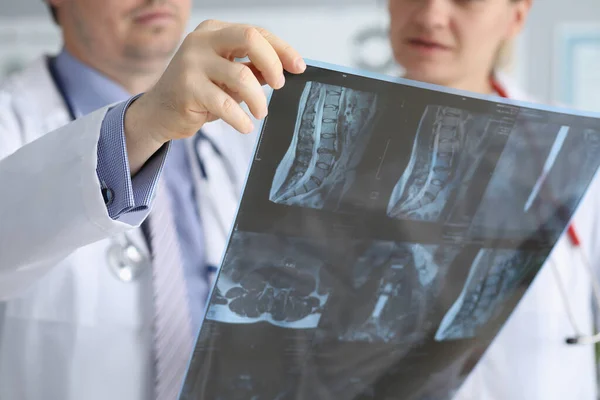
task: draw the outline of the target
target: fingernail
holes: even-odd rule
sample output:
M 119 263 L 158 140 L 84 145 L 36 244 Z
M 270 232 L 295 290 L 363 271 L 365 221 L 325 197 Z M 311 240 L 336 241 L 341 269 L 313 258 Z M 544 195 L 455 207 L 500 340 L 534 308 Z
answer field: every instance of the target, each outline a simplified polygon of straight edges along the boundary
M 285 82 L 285 76 L 282 74 L 279 79 L 278 84 L 278 88 L 280 88 L 284 86 Z
M 300 70 L 304 71 L 306 68 L 306 64 L 302 58 L 300 58 L 295 61 L 295 67 Z

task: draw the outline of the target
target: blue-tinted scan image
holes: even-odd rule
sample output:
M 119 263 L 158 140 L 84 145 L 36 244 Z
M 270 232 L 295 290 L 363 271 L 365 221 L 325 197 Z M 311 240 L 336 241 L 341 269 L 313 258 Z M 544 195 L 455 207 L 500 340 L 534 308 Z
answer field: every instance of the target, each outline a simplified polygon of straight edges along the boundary
M 519 118 L 508 140 L 469 228 L 469 236 L 505 238 L 531 236 L 541 227 L 547 234 L 550 242 L 555 241 L 574 212 L 590 181 L 593 177 L 599 164 L 600 144 L 600 130 L 573 127 L 551 122 L 540 122 Z M 577 174 L 580 179 L 573 179 L 573 174 Z
M 525 280 L 539 269 L 547 254 L 543 253 L 509 249 L 481 249 L 473 261 L 466 282 L 460 295 L 444 317 L 435 336 L 437 341 L 471 338 L 478 336 L 478 330 L 491 320 L 499 316 L 505 306 L 514 295 L 524 287 Z
M 459 246 L 360 240 L 319 240 L 241 231 L 235 231 L 212 296 L 208 313 L 198 340 L 187 383 L 184 389 L 184 399 L 212 398 L 217 399 L 378 399 L 383 395 L 376 382 L 395 365 L 427 342 L 439 324 L 438 303 L 451 267 L 463 249 Z
M 377 94 L 316 82 L 307 82 L 301 97 L 293 136 L 288 150 L 276 170 L 269 197 L 274 203 L 320 209 L 336 209 L 354 178 L 354 170 L 361 159 L 373 128 L 378 102 Z
M 563 125 L 521 112 L 510 125 L 492 115 L 475 113 L 451 107 L 427 106 L 419 124 L 410 159 L 395 186 L 388 204 L 387 215 L 396 219 L 444 223 L 460 235 L 489 239 L 525 239 L 543 233 L 547 242 L 552 243 L 557 239 L 585 192 L 599 165 L 597 156 L 600 152 L 600 130 Z M 571 179 L 574 170 L 582 180 Z
M 321 311 L 327 301 L 329 294 L 320 277 L 324 261 L 316 255 L 314 243 L 298 238 L 259 234 L 247 232 L 236 232 L 231 239 L 231 251 L 227 253 L 221 274 L 216 285 L 214 297 L 206 315 L 206 319 L 228 323 L 246 324 L 264 321 L 277 326 L 289 328 L 313 328 L 317 326 L 321 315 Z
M 409 243 L 375 242 L 357 260 L 353 267 L 353 282 L 352 290 L 361 301 L 357 303 L 351 303 L 352 310 L 350 320 L 338 335 L 340 341 L 395 343 L 414 343 L 422 339 L 430 326 L 430 311 L 439 291 L 440 283 L 445 275 L 449 266 L 460 252 L 460 248 L 456 246 L 444 246 Z
M 444 212 L 460 188 L 471 184 L 480 165 L 496 149 L 502 147 L 508 132 L 506 128 L 502 129 L 490 115 L 482 115 L 451 107 L 435 106 L 427 106 L 422 116 L 413 145 L 410 160 L 393 190 L 386 213 L 393 218 L 435 222 L 448 217 Z

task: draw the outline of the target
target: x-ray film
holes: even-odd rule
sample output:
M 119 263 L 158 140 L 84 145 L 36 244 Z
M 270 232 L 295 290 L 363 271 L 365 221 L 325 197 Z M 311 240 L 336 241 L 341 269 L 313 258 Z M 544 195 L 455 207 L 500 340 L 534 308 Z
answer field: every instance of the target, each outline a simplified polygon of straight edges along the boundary
M 318 63 L 311 63 L 302 75 L 288 75 L 285 87 L 270 94 L 268 115 L 262 127 L 241 200 L 180 395 L 180 400 L 361 400 L 366 399 L 451 400 L 480 359 L 547 260 L 595 178 L 600 162 L 600 116 L 488 96 L 475 95 L 411 81 L 374 75 Z

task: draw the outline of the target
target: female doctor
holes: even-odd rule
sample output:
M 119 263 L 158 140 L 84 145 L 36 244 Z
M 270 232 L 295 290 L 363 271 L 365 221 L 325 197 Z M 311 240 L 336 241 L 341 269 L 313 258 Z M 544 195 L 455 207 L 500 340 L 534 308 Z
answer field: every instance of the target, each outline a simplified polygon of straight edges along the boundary
M 598 211 L 600 188 L 596 180 L 575 214 L 571 234 L 561 238 L 550 259 L 543 267 L 503 328 L 456 394 L 454 400 L 560 400 L 565 399 L 596 400 L 596 388 L 594 346 L 585 342 L 585 337 L 580 338 L 579 344 L 567 344 L 565 338 L 592 334 L 592 282 L 589 271 L 600 269 L 600 215 Z M 390 19 L 390 39 L 395 59 L 404 69 L 407 78 L 487 95 L 507 97 L 520 100 L 529 99 L 500 74 L 499 68 L 505 48 L 521 30 L 533 0 L 388 0 Z

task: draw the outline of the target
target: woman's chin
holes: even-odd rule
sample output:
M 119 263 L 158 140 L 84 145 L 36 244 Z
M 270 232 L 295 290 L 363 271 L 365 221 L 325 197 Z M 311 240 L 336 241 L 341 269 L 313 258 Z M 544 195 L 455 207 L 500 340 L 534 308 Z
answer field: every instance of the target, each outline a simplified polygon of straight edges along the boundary
M 428 68 L 425 66 L 420 67 L 405 69 L 404 77 L 408 79 L 427 83 L 431 84 L 442 85 L 446 85 L 448 82 L 448 78 L 445 74 L 440 71 L 436 71 L 431 68 Z

